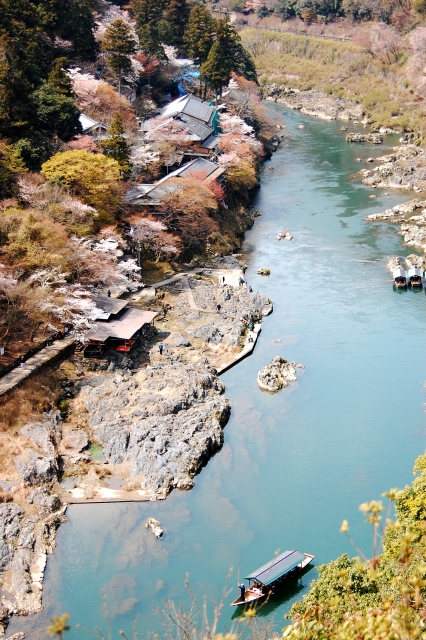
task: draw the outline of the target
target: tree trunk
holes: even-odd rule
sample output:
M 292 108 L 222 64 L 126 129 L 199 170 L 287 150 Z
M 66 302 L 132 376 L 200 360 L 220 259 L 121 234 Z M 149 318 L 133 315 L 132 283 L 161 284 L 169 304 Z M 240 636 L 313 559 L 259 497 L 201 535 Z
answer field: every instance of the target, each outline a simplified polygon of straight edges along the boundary
M 32 341 L 34 336 L 35 332 L 41 323 L 40 321 L 35 321 L 32 328 L 29 336 L 29 340 Z
M 120 65 L 119 72 L 119 94 L 121 97 L 121 76 L 122 72 L 121 67 Z

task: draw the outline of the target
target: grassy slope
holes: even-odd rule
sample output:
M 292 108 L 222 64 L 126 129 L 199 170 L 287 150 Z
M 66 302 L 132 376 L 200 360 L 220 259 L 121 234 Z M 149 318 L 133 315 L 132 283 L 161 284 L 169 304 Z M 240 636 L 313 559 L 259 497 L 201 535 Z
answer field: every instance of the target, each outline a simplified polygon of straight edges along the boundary
M 396 63 L 386 66 L 377 61 L 359 47 L 350 43 L 329 41 L 303 36 L 250 29 L 246 29 L 240 32 L 243 42 L 255 59 L 261 84 L 277 83 L 300 89 L 309 89 L 316 88 L 334 95 L 362 103 L 366 112 L 377 126 L 398 126 L 407 130 L 426 131 L 426 118 L 422 108 L 422 99 L 416 95 L 407 78 L 407 58 L 404 53 Z

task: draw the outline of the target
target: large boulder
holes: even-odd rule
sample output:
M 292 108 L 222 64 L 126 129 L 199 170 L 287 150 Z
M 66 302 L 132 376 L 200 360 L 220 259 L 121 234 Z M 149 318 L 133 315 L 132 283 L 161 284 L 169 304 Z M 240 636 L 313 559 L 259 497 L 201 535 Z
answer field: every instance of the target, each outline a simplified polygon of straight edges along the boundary
M 45 456 L 36 454 L 33 450 L 28 450 L 28 456 L 27 460 L 19 459 L 16 462 L 16 468 L 22 475 L 22 479 L 26 485 L 31 486 L 50 485 L 57 480 L 58 467 L 56 457 L 52 456 Z
M 57 411 L 52 411 L 43 415 L 43 420 L 39 422 L 30 422 L 21 429 L 21 434 L 25 436 L 44 453 L 49 455 L 53 455 L 56 447 L 61 438 L 61 422 L 60 413 Z
M 33 504 L 36 506 L 38 513 L 40 517 L 45 517 L 59 510 L 62 506 L 62 502 L 57 494 L 51 494 L 49 490 L 44 487 L 38 487 L 32 491 L 28 497 L 28 503 Z
M 304 368 L 304 366 L 294 362 L 288 363 L 288 361 L 278 355 L 272 359 L 270 364 L 263 367 L 259 372 L 257 378 L 257 382 L 261 390 L 275 393 L 281 389 L 287 387 L 290 382 L 297 381 L 296 368 Z

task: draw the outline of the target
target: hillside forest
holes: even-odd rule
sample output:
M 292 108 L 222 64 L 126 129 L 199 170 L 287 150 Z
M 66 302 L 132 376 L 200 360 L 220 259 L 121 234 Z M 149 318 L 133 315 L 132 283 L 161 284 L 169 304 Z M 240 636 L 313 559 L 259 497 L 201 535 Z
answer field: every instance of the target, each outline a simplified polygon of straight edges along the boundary
M 7 366 L 34 345 L 69 326 L 81 337 L 97 313 L 93 298 L 96 292 L 115 289 L 114 296 L 173 270 L 173 264 L 191 261 L 195 257 L 229 252 L 239 245 L 244 230 L 252 220 L 246 213 L 247 192 L 257 184 L 257 168 L 265 150 L 257 138 L 270 129 L 264 113 L 253 60 L 242 44 L 240 36 L 227 18 L 215 19 L 205 5 L 181 0 L 133 0 L 125 8 L 104 0 L 3 0 L 0 20 L 0 302 L 2 309 L 0 324 L 1 366 Z M 217 102 L 230 81 L 237 99 L 222 108 L 219 145 L 210 159 L 219 169 L 220 180 L 207 180 L 204 170 L 194 170 L 178 181 L 171 174 L 168 186 L 154 210 L 133 206 L 125 197 L 133 185 L 154 184 L 197 156 L 192 153 L 193 140 L 183 124 L 162 116 L 162 105 L 189 91 L 204 105 Z M 152 137 L 147 133 L 150 127 L 161 134 Z

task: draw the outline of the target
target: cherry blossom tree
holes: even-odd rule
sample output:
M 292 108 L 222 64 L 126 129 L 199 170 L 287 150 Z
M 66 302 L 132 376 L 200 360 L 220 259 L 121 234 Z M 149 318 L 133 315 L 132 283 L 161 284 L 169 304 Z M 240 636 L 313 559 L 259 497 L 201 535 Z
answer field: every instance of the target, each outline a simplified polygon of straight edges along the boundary
M 2 311 L 0 323 L 0 339 L 2 343 L 8 336 L 12 327 L 16 325 L 16 323 L 20 309 L 20 305 L 21 291 L 17 279 L 10 273 L 6 269 L 5 265 L 0 264 L 0 307 Z
M 64 145 L 64 150 L 70 149 L 74 149 L 83 150 L 94 153 L 101 151 L 97 143 L 93 137 L 89 135 L 79 135 Z
M 167 258 L 173 255 L 177 256 L 180 252 L 182 243 L 178 237 L 167 232 L 167 227 L 161 222 L 143 218 L 134 217 L 130 219 L 132 224 L 131 233 L 131 240 L 140 247 L 148 258 L 152 254 L 157 263 L 163 257 Z

